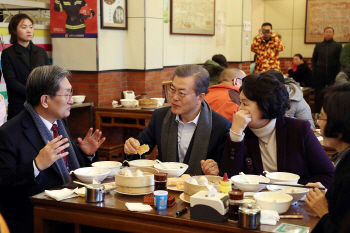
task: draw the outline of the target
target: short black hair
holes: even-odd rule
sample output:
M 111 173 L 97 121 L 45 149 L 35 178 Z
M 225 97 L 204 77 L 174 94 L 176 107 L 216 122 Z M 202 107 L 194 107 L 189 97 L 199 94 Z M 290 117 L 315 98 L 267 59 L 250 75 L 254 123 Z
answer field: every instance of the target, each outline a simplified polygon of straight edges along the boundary
M 324 33 L 326 29 L 332 29 L 334 34 L 334 28 L 330 27 L 326 27 L 325 29 L 324 27 Z
M 219 65 L 224 67 L 227 68 L 228 66 L 227 61 L 224 55 L 220 54 L 217 54 L 213 56 L 212 59 L 214 61 L 219 64 Z
M 323 100 L 323 110 L 327 116 L 327 120 L 324 131 L 324 135 L 329 138 L 337 138 L 341 136 L 340 140 L 346 143 L 350 143 L 350 110 L 349 112 L 350 106 L 350 82 L 342 83 L 334 85 L 327 89 L 324 95 Z
M 49 95 L 55 97 L 57 93 L 60 89 L 60 82 L 65 78 L 69 78 L 70 72 L 64 68 L 62 68 L 56 65 L 55 66 L 51 65 L 43 66 L 35 68 L 29 75 L 26 86 L 26 90 L 27 102 L 34 107 L 38 105 L 40 101 L 42 95 Z
M 34 23 L 33 21 L 28 15 L 20 13 L 22 14 L 17 14 L 12 17 L 9 23 L 8 28 L 9 34 L 11 35 L 10 39 L 10 43 L 13 44 L 17 41 L 17 37 L 16 32 L 18 24 L 23 20 L 26 19 L 30 20 L 33 25 Z
M 266 23 L 263 23 L 261 27 L 268 26 L 270 26 L 272 31 L 272 24 L 268 22 L 264 22 Z
M 195 79 L 195 85 L 194 89 L 197 96 L 202 93 L 206 93 L 209 86 L 210 78 L 209 74 L 207 70 L 201 66 L 192 64 L 188 64 L 184 65 L 181 65 L 175 68 L 173 79 L 176 76 L 182 78 L 194 77 Z
M 252 74 L 247 76 L 243 79 L 243 83 L 240 89 L 249 100 L 257 102 L 257 105 L 262 112 L 262 119 L 273 119 L 284 115 L 286 110 L 289 109 L 290 105 L 289 94 L 283 83 L 279 81 L 274 72 L 266 72 L 259 74 Z
M 295 54 L 293 57 L 297 56 L 298 57 L 302 60 L 303 58 L 304 57 L 300 54 Z

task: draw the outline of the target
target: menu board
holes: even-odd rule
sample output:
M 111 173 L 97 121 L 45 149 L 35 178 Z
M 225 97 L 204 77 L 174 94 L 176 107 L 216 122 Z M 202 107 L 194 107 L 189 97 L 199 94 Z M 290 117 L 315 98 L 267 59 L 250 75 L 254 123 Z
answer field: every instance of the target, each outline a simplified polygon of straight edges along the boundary
M 215 33 L 215 0 L 171 0 L 171 7 L 170 34 L 189 34 L 202 35 L 213 36 Z
M 323 41 L 324 28 L 328 27 L 332 27 L 335 31 L 334 35 L 334 39 L 338 42 L 350 42 L 350 0 L 326 0 L 307 0 L 306 13 L 305 41 L 305 43 L 317 43 Z

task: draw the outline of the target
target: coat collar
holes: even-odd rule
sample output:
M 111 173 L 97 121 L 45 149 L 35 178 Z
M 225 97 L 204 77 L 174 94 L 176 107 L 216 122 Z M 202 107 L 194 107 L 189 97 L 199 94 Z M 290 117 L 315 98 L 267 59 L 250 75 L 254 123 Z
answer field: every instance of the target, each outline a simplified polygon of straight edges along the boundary
M 276 123 L 276 133 L 277 161 L 277 168 L 279 172 L 281 172 L 285 171 L 286 153 L 286 123 L 284 117 L 285 116 L 282 116 L 277 118 Z M 257 136 L 247 127 L 245 131 L 246 136 L 245 137 L 245 143 L 247 148 L 249 148 L 250 157 L 252 158 L 254 167 L 258 175 L 259 174 L 263 174 L 263 166 L 260 149 L 259 144 L 259 140 Z
M 30 41 L 28 46 L 30 46 L 30 63 L 28 63 L 28 59 L 26 59 L 26 55 L 24 54 L 22 49 L 18 43 L 17 40 L 13 45 L 15 49 L 15 51 L 20 60 L 29 68 L 27 69 L 32 69 L 33 65 L 34 60 L 35 61 L 34 57 L 37 52 L 37 49 L 32 42 L 33 41 Z

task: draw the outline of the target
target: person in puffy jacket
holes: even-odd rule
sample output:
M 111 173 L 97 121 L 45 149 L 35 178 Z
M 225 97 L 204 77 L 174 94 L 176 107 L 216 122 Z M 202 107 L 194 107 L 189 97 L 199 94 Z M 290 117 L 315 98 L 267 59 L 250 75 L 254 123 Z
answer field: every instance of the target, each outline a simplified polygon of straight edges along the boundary
M 311 129 L 315 129 L 315 125 L 312 116 L 310 107 L 303 97 L 303 93 L 301 89 L 297 83 L 291 78 L 284 78 L 283 74 L 275 70 L 270 70 L 266 72 L 265 73 L 269 74 L 274 73 L 273 77 L 277 77 L 280 82 L 285 84 L 285 86 L 289 94 L 290 106 L 290 108 L 286 110 L 285 115 L 286 116 L 309 121 L 311 125 Z

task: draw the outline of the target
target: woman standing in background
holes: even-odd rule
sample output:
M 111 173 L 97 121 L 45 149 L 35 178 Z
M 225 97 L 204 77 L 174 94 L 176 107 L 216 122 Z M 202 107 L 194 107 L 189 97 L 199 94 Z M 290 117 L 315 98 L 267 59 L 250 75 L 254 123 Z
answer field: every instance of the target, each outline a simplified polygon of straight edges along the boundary
M 8 98 L 8 120 L 14 117 L 24 109 L 23 105 L 26 100 L 26 84 L 28 76 L 33 69 L 39 66 L 50 65 L 49 60 L 46 52 L 43 48 L 36 46 L 32 43 L 33 33 L 34 35 L 33 21 L 27 14 L 18 14 L 13 16 L 9 24 L 8 28 L 10 36 L 10 43 L 13 45 L 3 51 L 1 57 L 1 64 L 7 90 Z

